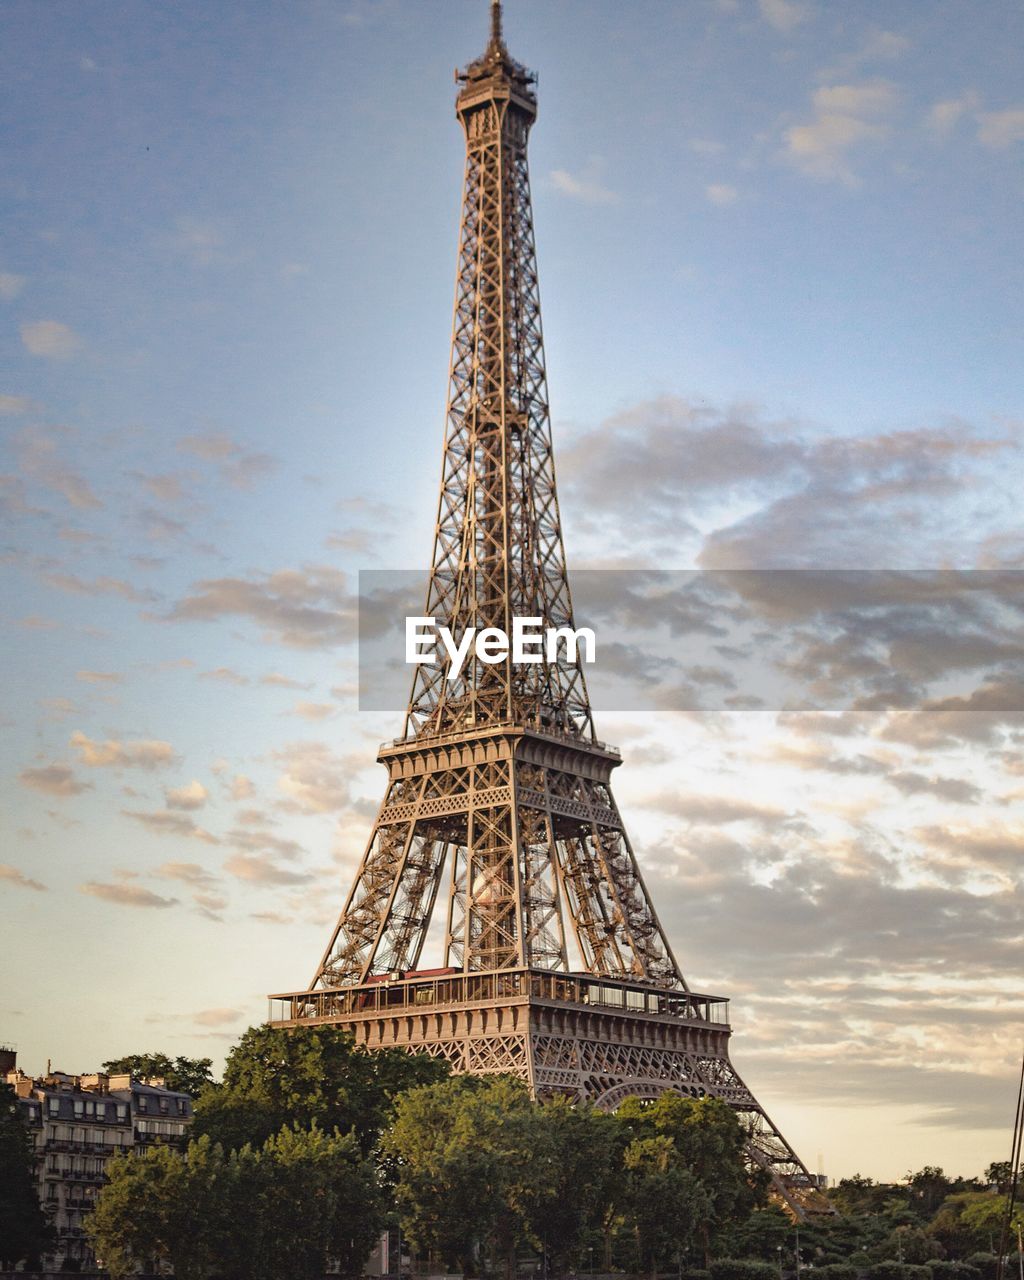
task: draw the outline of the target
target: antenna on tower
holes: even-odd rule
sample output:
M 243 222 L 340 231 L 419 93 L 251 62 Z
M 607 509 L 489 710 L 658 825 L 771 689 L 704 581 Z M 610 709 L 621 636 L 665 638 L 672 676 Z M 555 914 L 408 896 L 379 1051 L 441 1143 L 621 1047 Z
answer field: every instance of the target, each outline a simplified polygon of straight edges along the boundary
M 491 0 L 491 44 L 500 47 L 503 43 L 502 20 L 502 4 L 501 0 Z

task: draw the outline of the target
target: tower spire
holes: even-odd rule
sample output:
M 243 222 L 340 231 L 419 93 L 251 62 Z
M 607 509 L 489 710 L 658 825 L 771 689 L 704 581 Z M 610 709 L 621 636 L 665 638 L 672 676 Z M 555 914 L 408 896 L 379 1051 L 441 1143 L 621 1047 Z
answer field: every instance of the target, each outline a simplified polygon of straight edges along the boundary
M 491 0 L 491 46 L 500 48 L 503 44 L 502 15 L 502 0 Z

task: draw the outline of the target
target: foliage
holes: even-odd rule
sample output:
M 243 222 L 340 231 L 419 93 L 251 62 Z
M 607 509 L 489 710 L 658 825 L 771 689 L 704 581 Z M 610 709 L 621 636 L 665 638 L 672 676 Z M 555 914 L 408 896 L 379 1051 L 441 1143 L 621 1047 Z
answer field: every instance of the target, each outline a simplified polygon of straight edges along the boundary
M 746 1259 L 727 1259 L 714 1260 L 709 1266 L 710 1280 L 777 1280 L 778 1273 L 776 1268 L 767 1263 Z
M 714 1243 L 726 1237 L 732 1228 L 765 1203 L 770 1178 L 763 1170 L 749 1172 L 744 1161 L 745 1135 L 735 1111 L 724 1101 L 710 1098 L 692 1099 L 666 1093 L 651 1104 L 628 1098 L 616 1114 L 636 1138 L 663 1137 L 671 1140 L 681 1168 L 686 1170 L 700 1188 L 698 1231 L 706 1267 L 710 1260 Z M 681 1223 L 673 1248 L 685 1248 L 686 1218 Z
M 86 1224 L 94 1249 L 114 1280 L 134 1274 L 139 1267 L 152 1270 L 169 1265 L 178 1280 L 206 1280 L 214 1274 L 224 1280 L 276 1280 L 284 1274 L 299 1280 L 321 1280 L 330 1257 L 340 1261 L 347 1272 L 357 1271 L 371 1249 L 381 1221 L 374 1175 L 352 1134 L 328 1136 L 315 1128 L 308 1131 L 284 1129 L 256 1151 L 250 1146 L 228 1156 L 206 1135 L 191 1143 L 183 1156 L 168 1147 L 155 1147 L 143 1154 L 116 1156 L 108 1166 L 108 1179 Z
M 31 1137 L 20 1115 L 14 1090 L 5 1083 L 0 1083 L 0 1267 L 14 1267 L 22 1260 L 34 1266 L 50 1238 L 46 1221 L 38 1204 L 33 1173 L 33 1159 Z
M 437 1251 L 449 1267 L 460 1266 L 466 1275 L 477 1274 L 479 1245 L 491 1242 L 504 1253 L 513 1249 L 525 1230 L 535 1199 L 534 1180 L 546 1173 L 551 1152 L 524 1083 L 508 1078 L 459 1077 L 408 1091 L 397 1099 L 394 1121 L 381 1140 L 382 1151 L 393 1160 L 396 1171 L 395 1196 L 403 1231 L 416 1249 Z
M 874 1264 L 867 1270 L 867 1280 L 931 1280 L 931 1268 L 925 1264 L 913 1264 L 901 1263 L 896 1260 L 886 1260 Z
M 138 1079 L 163 1078 L 168 1089 L 184 1092 L 196 1099 L 212 1081 L 212 1060 L 208 1058 L 196 1059 L 180 1056 L 173 1059 L 162 1053 L 129 1055 L 103 1063 L 103 1070 L 109 1075 L 130 1074 Z
M 143 1154 L 116 1155 L 107 1165 L 108 1182 L 100 1192 L 86 1228 L 100 1263 L 117 1280 L 133 1274 L 138 1264 L 152 1268 L 159 1261 L 169 1261 L 178 1280 L 205 1280 L 216 1258 L 228 1250 L 224 1234 L 231 1229 L 227 1211 L 227 1179 L 223 1152 L 206 1138 L 190 1145 L 185 1158 L 168 1146 L 155 1146 Z
M 929 1264 L 932 1274 L 932 1280 L 980 1280 L 980 1271 L 975 1267 L 967 1262 L 948 1259 L 934 1260 Z
M 859 1272 L 857 1267 L 849 1263 L 830 1263 L 814 1268 L 814 1274 L 815 1280 L 857 1280 Z
M 356 1048 L 350 1035 L 336 1028 L 306 1028 L 287 1030 L 263 1026 L 250 1028 L 228 1055 L 223 1083 L 206 1090 L 197 1104 L 194 1132 L 208 1135 L 227 1150 L 238 1150 L 247 1144 L 261 1146 L 283 1127 L 317 1125 L 327 1133 L 356 1131 L 362 1151 L 368 1155 L 391 1116 L 396 1098 L 405 1089 L 441 1080 L 448 1074 L 447 1064 L 397 1049 L 368 1053 Z
M 1008 1195 L 1012 1188 L 1013 1179 L 1012 1172 L 1012 1166 L 1010 1161 L 1003 1160 L 990 1163 L 985 1170 L 984 1180 L 987 1185 L 994 1188 L 1001 1195 Z
M 983 1280 L 995 1280 L 998 1272 L 998 1259 L 995 1253 L 980 1251 L 968 1256 L 965 1261 L 977 1271 Z
M 561 1098 L 534 1110 L 536 1137 L 534 1168 L 538 1176 L 532 1192 L 523 1197 L 524 1223 L 531 1243 L 547 1256 L 555 1275 L 563 1272 L 580 1257 L 583 1242 L 605 1226 L 621 1186 L 621 1127 L 614 1117 L 585 1106 L 573 1106 Z
M 785 1250 L 787 1258 L 792 1254 L 793 1242 L 793 1224 L 790 1217 L 775 1204 L 766 1208 L 756 1210 L 745 1219 L 734 1224 L 730 1230 L 722 1233 L 722 1242 L 728 1256 L 732 1258 L 760 1259 L 770 1262 L 777 1262 L 780 1252 Z
M 941 1248 L 935 1238 L 922 1228 L 906 1225 L 902 1225 L 897 1227 L 871 1251 L 874 1260 L 881 1261 L 889 1260 L 894 1258 L 908 1264 L 924 1264 L 939 1256 Z
M 686 1165 L 683 1155 L 670 1135 L 660 1133 L 653 1136 L 633 1139 L 624 1151 L 625 1191 L 622 1201 L 623 1215 L 634 1233 L 639 1267 L 655 1276 L 659 1261 L 679 1254 L 689 1248 L 698 1227 L 709 1215 L 710 1198 L 706 1189 Z
M 910 1193 L 909 1206 L 924 1216 L 929 1217 L 934 1214 L 953 1189 L 953 1184 L 940 1167 L 926 1166 L 916 1173 L 907 1172 L 906 1181 Z

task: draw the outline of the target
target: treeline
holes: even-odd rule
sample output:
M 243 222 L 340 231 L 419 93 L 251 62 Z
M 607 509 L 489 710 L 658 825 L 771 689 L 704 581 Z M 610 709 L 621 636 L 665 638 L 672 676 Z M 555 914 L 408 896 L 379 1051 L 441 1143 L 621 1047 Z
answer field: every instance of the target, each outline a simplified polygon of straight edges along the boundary
M 735 1112 L 722 1101 L 665 1096 L 654 1104 L 628 1100 L 613 1115 L 557 1103 L 534 1104 L 522 1083 L 507 1077 L 451 1076 L 446 1064 L 397 1050 L 366 1054 L 343 1033 L 329 1028 L 292 1031 L 251 1028 L 230 1053 L 222 1083 L 210 1080 L 210 1061 L 142 1055 L 105 1066 L 161 1076 L 199 1088 L 190 1146 L 182 1153 L 168 1146 L 113 1159 L 87 1228 L 96 1254 L 113 1277 L 172 1270 L 179 1280 L 320 1280 L 330 1262 L 349 1275 L 358 1274 L 383 1228 L 399 1226 L 413 1253 L 468 1276 L 509 1275 L 526 1261 L 546 1276 L 618 1271 L 634 1275 L 667 1272 L 684 1280 L 774 1280 L 812 1267 L 817 1280 L 993 1280 L 1011 1176 L 1008 1164 L 992 1164 L 980 1179 L 953 1179 L 930 1166 L 894 1185 L 850 1177 L 828 1192 L 836 1214 L 799 1223 L 768 1199 L 767 1177 L 745 1165 L 743 1129 Z M 17 1190 L 24 1211 L 31 1188 L 26 1144 L 11 1108 L 0 1116 L 0 1184 Z M 12 1264 L 30 1255 L 22 1241 L 14 1251 L 0 1248 L 0 1260 Z M 4 1170 L 24 1165 L 14 1182 Z
M 704 1267 L 730 1230 L 766 1201 L 767 1178 L 745 1168 L 744 1135 L 736 1114 L 725 1102 L 668 1096 L 649 1106 L 630 1099 L 613 1115 L 559 1102 L 537 1105 L 521 1082 L 507 1077 L 450 1076 L 446 1064 L 396 1051 L 366 1055 L 333 1028 L 288 1032 L 263 1027 L 249 1030 L 230 1055 L 222 1085 L 207 1084 L 197 1101 L 192 1140 L 184 1154 L 166 1148 L 115 1158 L 87 1227 L 96 1254 L 114 1278 L 170 1266 L 179 1280 L 320 1280 L 330 1262 L 357 1274 L 384 1227 L 398 1224 L 412 1249 L 468 1276 L 513 1271 L 518 1257 L 531 1252 L 551 1276 L 585 1265 L 649 1272 L 691 1259 Z

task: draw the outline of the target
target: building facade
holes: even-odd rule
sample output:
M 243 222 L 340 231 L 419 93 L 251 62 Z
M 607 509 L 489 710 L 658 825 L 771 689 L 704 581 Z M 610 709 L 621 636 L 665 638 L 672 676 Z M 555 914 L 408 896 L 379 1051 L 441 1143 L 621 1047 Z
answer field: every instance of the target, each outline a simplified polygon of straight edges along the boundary
M 85 1221 L 106 1178 L 107 1163 L 116 1153 L 143 1152 L 160 1143 L 184 1147 L 193 1113 L 189 1095 L 165 1088 L 161 1080 L 139 1081 L 128 1075 L 94 1074 L 79 1076 L 52 1071 L 38 1078 L 27 1075 L 12 1065 L 5 1080 L 15 1090 L 21 1115 L 32 1137 L 38 1197 L 56 1236 L 53 1251 L 46 1258 L 47 1267 L 89 1270 L 95 1261 L 85 1233 Z

